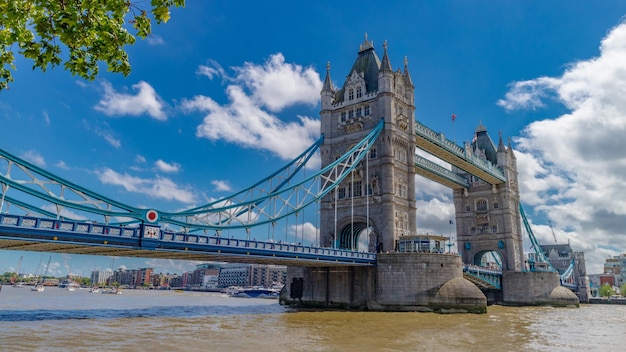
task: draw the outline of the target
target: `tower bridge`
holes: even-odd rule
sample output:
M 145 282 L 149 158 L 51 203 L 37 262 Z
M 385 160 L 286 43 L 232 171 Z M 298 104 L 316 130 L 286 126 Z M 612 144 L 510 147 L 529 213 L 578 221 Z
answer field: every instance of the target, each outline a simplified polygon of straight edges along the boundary
M 287 264 L 289 281 L 281 295 L 282 303 L 300 306 L 395 311 L 486 312 L 487 299 L 513 305 L 546 304 L 561 306 L 579 304 L 578 298 L 560 284 L 559 274 L 554 270 L 528 271 L 524 255 L 516 159 L 511 146 L 504 144 L 501 135 L 496 147 L 483 125 L 477 127 L 473 141 L 461 147 L 415 120 L 414 86 L 405 58 L 403 70 L 392 70 L 386 42 L 381 60 L 376 53 L 372 42 L 366 38 L 359 48 L 356 59 L 342 87 L 334 87 L 328 64 L 321 94 L 321 138 L 299 156 L 271 175 L 232 196 L 195 208 L 176 212 L 137 208 L 98 194 L 52 174 L 0 149 L 0 249 L 184 259 Z M 428 252 L 400 252 L 397 244 L 406 235 L 417 233 L 416 174 L 451 188 L 456 216 L 456 231 L 460 254 Z M 319 220 L 319 231 L 313 245 L 304 245 L 304 238 L 281 241 L 280 221 L 299 224 L 305 210 L 312 208 Z M 322 167 L 313 175 L 305 175 L 306 165 L 315 153 L 320 153 Z M 500 266 L 497 270 L 479 267 L 487 253 L 495 253 Z M 416 154 L 416 147 L 449 164 L 449 169 Z M 253 233 L 265 233 L 266 240 L 255 240 Z

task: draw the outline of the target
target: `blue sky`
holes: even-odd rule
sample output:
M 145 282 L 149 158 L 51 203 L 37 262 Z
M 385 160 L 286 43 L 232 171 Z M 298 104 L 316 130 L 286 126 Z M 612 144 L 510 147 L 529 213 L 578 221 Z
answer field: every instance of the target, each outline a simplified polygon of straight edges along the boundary
M 626 252 L 625 220 L 626 130 L 626 3 L 619 1 L 588 2 L 584 1 L 363 1 L 356 3 L 318 0 L 286 3 L 278 1 L 190 1 L 184 9 L 175 9 L 168 24 L 153 27 L 154 35 L 127 48 L 133 71 L 128 77 L 107 73 L 105 66 L 95 82 L 84 81 L 57 67 L 47 72 L 31 71 L 31 62 L 18 56 L 14 84 L 0 94 L 0 147 L 73 182 L 128 204 L 169 210 L 180 209 L 231 194 L 268 175 L 310 145 L 319 135 L 319 93 L 328 61 L 335 86 L 342 86 L 366 33 L 381 57 L 385 39 L 393 68 L 401 68 L 406 55 L 415 88 L 416 120 L 459 141 L 469 140 L 480 121 L 496 140 L 500 130 L 505 138 L 511 138 L 516 152 L 523 203 L 540 243 L 555 243 L 548 221 L 552 223 L 559 244 L 569 241 L 575 251 L 585 251 L 589 273 L 600 273 L 605 257 Z M 194 268 L 194 262 L 144 260 L 55 254 L 49 271 L 62 276 L 68 272 L 87 276 L 93 268 L 153 266 L 158 272 L 180 272 Z M 450 190 L 417 177 L 418 232 L 449 233 L 448 221 L 454 213 Z M 0 272 L 15 270 L 20 255 L 25 255 L 21 271 L 34 272 L 42 254 L 1 251 Z M 454 126 L 449 116 L 458 115 Z

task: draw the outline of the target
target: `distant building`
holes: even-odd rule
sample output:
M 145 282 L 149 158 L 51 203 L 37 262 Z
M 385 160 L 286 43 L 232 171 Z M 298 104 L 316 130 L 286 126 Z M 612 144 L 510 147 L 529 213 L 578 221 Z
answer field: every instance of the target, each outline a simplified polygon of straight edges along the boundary
M 153 270 L 152 268 L 140 268 L 140 269 L 136 271 L 135 279 L 133 283 L 133 286 L 151 286 L 152 284 L 151 277 Z
M 286 284 L 287 268 L 286 266 L 252 264 L 239 264 L 233 263 L 223 265 L 219 273 L 218 284 L 221 287 L 236 286 L 259 286 L 270 287 L 276 284 Z
M 604 264 L 603 273 L 599 275 L 598 279 L 599 283 L 599 286 L 606 284 L 612 285 L 615 289 L 619 289 L 622 285 L 626 284 L 626 254 L 621 254 L 617 256 L 613 256 L 606 259 Z
M 573 271 L 569 283 L 577 286 L 573 290 L 576 294 L 581 302 L 588 302 L 591 295 L 589 280 L 587 275 L 584 252 L 574 252 L 569 244 L 541 245 L 540 247 L 548 261 L 560 274 L 563 274 L 570 266 L 573 260 L 574 262 Z
M 91 272 L 91 276 L 90 278 L 93 285 L 102 286 L 103 286 L 107 285 L 109 280 L 112 276 L 114 271 L 110 270 L 105 270 L 103 271 L 93 271 Z

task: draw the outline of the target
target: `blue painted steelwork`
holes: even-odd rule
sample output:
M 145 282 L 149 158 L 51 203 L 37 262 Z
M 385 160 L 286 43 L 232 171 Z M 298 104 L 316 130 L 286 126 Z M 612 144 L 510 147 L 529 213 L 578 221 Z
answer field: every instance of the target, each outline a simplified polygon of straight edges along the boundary
M 46 251 L 59 249 L 64 252 L 100 255 L 111 255 L 112 251 L 103 251 L 98 248 L 130 250 L 143 257 L 169 258 L 183 252 L 186 256 L 200 255 L 208 259 L 214 258 L 229 259 L 239 262 L 259 261 L 285 263 L 302 266 L 321 265 L 346 265 L 369 266 L 375 265 L 376 255 L 372 253 L 330 248 L 313 247 L 286 243 L 237 239 L 167 231 L 163 231 L 156 225 L 141 225 L 136 227 L 118 226 L 85 222 L 0 214 L 0 242 L 11 244 L 9 248 L 3 246 L 2 249 L 27 249 L 33 245 L 42 245 L 37 249 Z
M 463 266 L 463 270 L 464 276 L 474 283 L 478 285 L 486 288 L 490 288 L 501 289 L 502 271 L 483 267 L 474 265 L 467 265 L 467 264 Z
M 94 213 L 103 217 L 103 224 L 138 224 L 143 222 L 175 225 L 185 232 L 209 229 L 217 230 L 226 229 L 241 229 L 270 223 L 293 214 L 314 203 L 329 192 L 357 167 L 383 129 L 383 120 L 359 143 L 335 162 L 309 177 L 290 185 L 296 175 L 303 170 L 323 141 L 322 137 L 298 157 L 281 169 L 250 187 L 229 197 L 198 207 L 174 213 L 134 207 L 111 199 L 91 191 L 50 173 L 26 161 L 0 150 L 0 181 L 2 188 L 0 203 L 0 213 L 10 206 L 18 207 L 28 215 L 34 213 L 59 219 L 83 220 L 93 219 Z M 42 210 L 43 206 L 38 207 L 8 195 L 9 190 L 33 197 L 57 209 L 56 213 Z M 112 221 L 114 218 L 127 220 Z
M 437 146 L 437 150 L 447 152 L 452 160 L 445 160 L 446 162 L 454 164 L 455 166 L 479 177 L 492 184 L 498 184 L 506 181 L 506 177 L 502 171 L 490 162 L 473 155 L 468 155 L 464 149 L 452 141 L 446 139 L 444 135 L 434 131 L 417 121 L 416 120 L 415 132 L 417 138 L 417 146 L 422 149 L 429 151 L 426 145 L 431 144 Z M 482 175 L 476 174 L 479 169 L 483 174 Z M 423 140 L 429 142 L 425 144 L 420 142 Z
M 183 227 L 185 231 L 203 230 L 242 229 L 270 223 L 296 213 L 304 208 L 315 203 L 331 191 L 347 177 L 355 169 L 374 143 L 384 126 L 384 122 L 382 119 L 377 126 L 362 140 L 342 156 L 315 174 L 293 185 L 283 182 L 278 189 L 276 188 L 253 199 L 246 199 L 230 198 L 226 201 L 222 199 L 194 209 L 171 213 L 161 213 L 161 222 L 177 225 Z
M 469 183 L 467 179 L 421 156 L 415 154 L 414 159 L 414 165 L 415 163 L 417 173 L 432 179 L 434 177 L 438 178 L 438 182 L 443 184 L 453 189 L 462 188 L 469 188 Z M 422 170 L 432 175 L 424 175 Z
M 541 248 L 539 243 L 534 234 L 525 214 L 521 202 L 519 206 L 520 213 L 527 233 L 528 233 L 531 242 L 531 246 L 534 251 L 537 258 L 542 265 L 537 265 L 537 263 L 531 263 L 530 271 L 539 271 L 545 266 L 547 271 L 555 272 L 556 270 L 552 265 L 546 258 L 544 253 Z

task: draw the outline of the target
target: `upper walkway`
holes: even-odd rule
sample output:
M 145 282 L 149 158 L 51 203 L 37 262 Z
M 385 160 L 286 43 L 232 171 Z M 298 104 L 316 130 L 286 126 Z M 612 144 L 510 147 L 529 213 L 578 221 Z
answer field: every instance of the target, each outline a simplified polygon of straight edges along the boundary
M 465 149 L 457 145 L 452 141 L 446 139 L 443 133 L 437 133 L 416 120 L 416 145 L 421 149 L 452 165 L 469 173 L 491 184 L 500 184 L 505 182 L 506 178 L 504 174 L 501 170 L 491 163 L 474 155 L 468 154 Z M 441 167 L 434 163 L 423 162 L 421 159 L 415 158 L 416 173 L 454 189 L 463 188 L 467 187 L 467 182 L 463 178 L 451 171 Z

